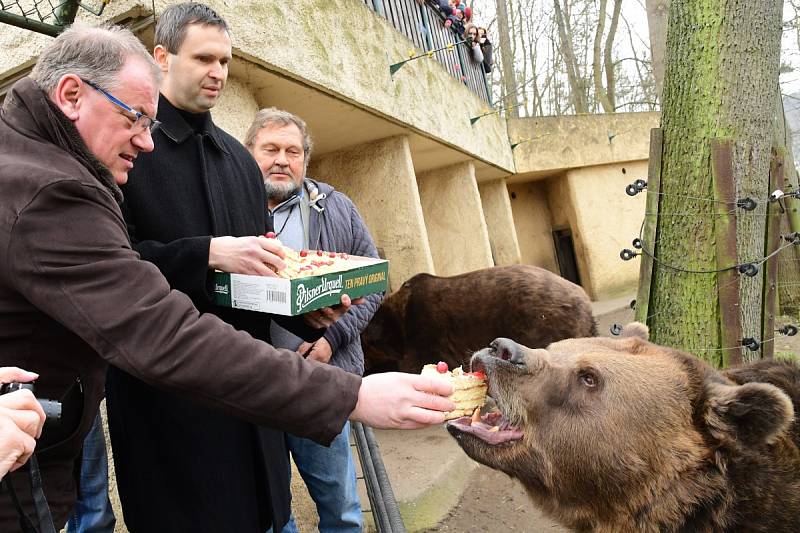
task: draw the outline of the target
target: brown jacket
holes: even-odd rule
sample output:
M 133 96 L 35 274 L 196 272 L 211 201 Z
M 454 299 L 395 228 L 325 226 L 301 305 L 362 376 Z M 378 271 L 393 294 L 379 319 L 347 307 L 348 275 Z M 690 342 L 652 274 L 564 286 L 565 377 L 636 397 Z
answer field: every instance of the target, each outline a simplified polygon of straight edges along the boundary
M 310 362 L 256 340 L 208 314 L 199 315 L 185 294 L 172 290 L 156 268 L 132 251 L 118 202 L 122 198 L 110 174 L 87 151 L 74 127 L 28 77 L 16 83 L 5 101 L 0 121 L 0 366 L 18 366 L 40 374 L 36 392 L 40 397 L 62 400 L 80 379 L 84 406 L 73 423 L 67 405 L 60 430 L 46 429 L 38 448 L 45 489 L 56 524 L 63 524 L 76 496 L 72 471 L 84 438 L 94 420 L 103 392 L 106 364 L 112 364 L 154 386 L 181 393 L 205 405 L 260 425 L 279 428 L 326 444 L 338 434 L 356 402 L 361 379 L 329 365 Z M 0 493 L 0 531 L 15 531 L 16 517 L 8 493 Z M 27 476 L 22 473 L 11 475 L 24 500 L 28 500 Z

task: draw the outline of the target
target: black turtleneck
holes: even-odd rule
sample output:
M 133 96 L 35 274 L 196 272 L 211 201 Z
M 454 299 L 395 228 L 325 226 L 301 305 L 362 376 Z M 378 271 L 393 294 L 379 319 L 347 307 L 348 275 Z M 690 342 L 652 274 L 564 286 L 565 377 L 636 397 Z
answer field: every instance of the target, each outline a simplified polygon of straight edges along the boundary
M 175 107 L 175 109 L 179 115 L 183 118 L 189 127 L 196 133 L 200 133 L 206 130 L 205 128 L 208 112 L 194 113 Z

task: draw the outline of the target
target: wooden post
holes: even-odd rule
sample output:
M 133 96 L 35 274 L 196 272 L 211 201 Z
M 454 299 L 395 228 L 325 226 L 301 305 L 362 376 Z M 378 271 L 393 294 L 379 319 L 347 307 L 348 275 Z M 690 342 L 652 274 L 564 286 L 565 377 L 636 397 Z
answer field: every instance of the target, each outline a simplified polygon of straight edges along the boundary
M 712 171 L 716 204 L 715 232 L 717 269 L 725 269 L 738 264 L 737 241 L 736 202 L 733 179 L 732 156 L 733 143 L 729 140 L 715 139 L 712 142 Z M 740 274 L 737 269 L 729 269 L 718 273 L 717 281 L 721 321 L 720 328 L 720 338 L 722 349 L 722 367 L 742 364 L 742 331 L 739 300 Z
M 660 185 L 663 142 L 663 131 L 660 127 L 651 129 L 647 190 L 647 198 L 641 238 L 643 252 L 641 256 L 638 292 L 636 302 L 635 321 L 647 324 L 648 316 L 653 266 L 653 255 L 655 255 L 655 244 L 657 240 L 657 216 L 660 204 Z
M 764 280 L 762 302 L 762 329 L 761 333 L 763 341 L 762 346 L 762 358 L 772 358 L 774 354 L 774 339 L 776 334 L 775 329 L 776 299 L 777 292 L 776 288 L 778 271 L 778 259 L 777 254 L 765 262 L 763 269 Z M 780 205 L 776 202 L 768 202 L 766 208 L 767 217 L 765 243 L 765 257 L 774 252 L 780 247 L 780 222 L 781 212 Z M 770 167 L 769 188 L 769 194 L 778 189 L 782 189 L 784 181 L 784 156 L 780 150 L 773 149 L 773 154 Z

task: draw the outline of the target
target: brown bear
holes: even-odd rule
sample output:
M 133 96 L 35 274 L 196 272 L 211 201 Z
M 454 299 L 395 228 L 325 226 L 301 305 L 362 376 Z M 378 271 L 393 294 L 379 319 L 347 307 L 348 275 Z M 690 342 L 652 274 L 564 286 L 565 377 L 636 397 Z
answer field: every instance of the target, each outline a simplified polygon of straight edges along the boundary
M 418 274 L 406 281 L 397 291 L 386 297 L 361 337 L 364 349 L 366 373 L 393 370 L 417 373 L 424 364 L 445 361 L 452 368 L 464 364 L 474 352 L 498 337 L 511 337 L 531 347 L 542 347 L 561 339 L 596 335 L 596 324 L 592 315 L 591 302 L 582 288 L 546 270 L 531 265 L 517 265 L 483 269 L 450 277 L 441 277 L 428 274 Z
M 544 349 L 531 349 L 507 339 L 498 339 L 472 357 L 472 370 L 484 371 L 498 410 L 472 422 L 468 417 L 449 422 L 448 429 L 470 458 L 520 480 L 534 503 L 553 519 L 578 532 L 800 532 L 800 437 L 794 419 L 800 388 L 800 368 L 795 363 L 767 360 L 721 373 L 690 354 L 646 342 L 646 327 L 636 323 L 625 328 L 626 338 L 571 339 L 555 343 Z

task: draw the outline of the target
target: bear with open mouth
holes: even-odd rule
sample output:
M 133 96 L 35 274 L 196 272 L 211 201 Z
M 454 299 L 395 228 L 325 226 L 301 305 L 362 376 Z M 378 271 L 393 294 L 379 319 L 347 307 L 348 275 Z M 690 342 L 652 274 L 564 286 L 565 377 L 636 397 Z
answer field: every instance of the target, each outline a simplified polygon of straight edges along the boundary
M 507 339 L 498 339 L 472 356 L 471 371 L 484 373 L 497 410 L 480 417 L 465 417 L 448 422 L 447 429 L 471 459 L 519 479 L 534 503 L 553 519 L 576 531 L 611 532 L 800 532 L 800 430 L 794 420 L 800 391 L 800 368 L 793 362 L 767 360 L 721 372 L 689 354 L 647 342 L 647 327 L 636 323 L 626 326 L 622 338 L 588 338 L 559 341 L 543 349 L 530 349 Z

